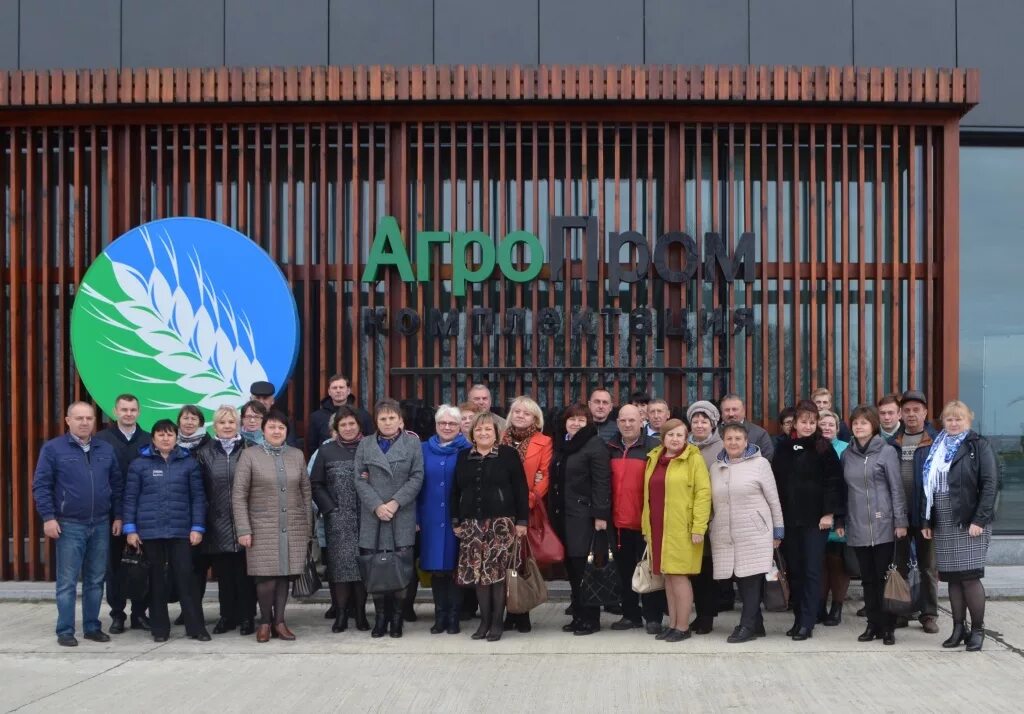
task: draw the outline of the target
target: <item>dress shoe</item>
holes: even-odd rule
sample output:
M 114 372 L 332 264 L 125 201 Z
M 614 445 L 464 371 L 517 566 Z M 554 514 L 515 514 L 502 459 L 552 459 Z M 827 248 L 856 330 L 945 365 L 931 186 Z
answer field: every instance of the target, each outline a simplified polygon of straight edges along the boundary
M 895 639 L 894 630 L 890 629 L 883 631 L 882 640 L 883 644 L 888 646 L 895 645 L 896 640 Z
M 857 617 L 865 617 L 867 616 L 866 607 L 867 606 L 859 608 L 855 613 Z
M 624 616 L 619 620 L 611 624 L 610 629 L 617 631 L 621 631 L 633 629 L 639 629 L 644 627 L 644 623 L 639 620 L 633 620 Z
M 880 633 L 872 626 L 869 624 L 862 634 L 858 636 L 857 640 L 860 642 L 868 642 L 873 640 L 879 637 Z
M 895 621 L 894 628 L 905 628 L 909 626 L 909 619 L 906 617 L 898 616 Z
M 940 631 L 937 624 L 937 618 L 934 616 L 923 616 L 920 620 L 924 632 L 930 634 L 936 634 Z
M 134 630 L 135 629 L 150 631 L 151 629 L 149 618 L 144 615 L 132 615 L 130 622 L 130 628 Z
M 256 628 L 256 639 L 257 643 L 267 643 L 271 638 L 271 626 L 268 624 L 261 624 Z
M 382 612 L 376 615 L 374 626 L 371 632 L 371 638 L 380 638 L 386 635 L 388 630 L 388 620 Z
M 281 639 L 287 641 L 292 641 L 296 639 L 296 636 L 290 630 L 285 623 L 277 623 L 272 626 L 272 632 Z
M 798 622 L 795 622 L 791 628 L 785 632 L 786 636 L 791 637 L 795 636 L 801 628 Z
M 489 626 L 488 622 L 481 617 L 481 622 L 476 631 L 471 635 L 471 639 L 476 640 L 483 640 L 487 638 L 487 634 Z
M 818 611 L 816 618 L 816 624 L 822 624 L 828 616 L 828 612 L 824 605 L 824 601 Z
M 65 647 L 77 647 L 79 643 L 77 639 L 72 635 L 60 635 L 57 639 L 58 645 Z
M 243 636 L 247 636 L 253 634 L 255 631 L 255 624 L 252 619 L 248 619 L 242 621 L 239 626 L 239 634 Z
M 200 633 L 196 634 L 190 636 L 190 638 L 196 640 L 200 642 L 209 642 L 211 639 L 209 632 L 204 629 Z
M 568 633 L 573 633 L 581 626 L 582 622 L 573 617 L 572 621 L 562 626 L 562 631 Z
M 792 641 L 803 641 L 809 639 L 813 637 L 813 629 L 805 627 L 800 627 L 797 631 L 792 637 Z
M 671 634 L 679 631 L 675 629 L 670 627 L 665 627 L 661 632 L 656 635 L 655 640 L 664 640 L 668 638 Z
M 164 643 L 168 641 L 168 635 L 153 635 L 153 641 L 156 643 Z
M 690 625 L 689 631 L 697 635 L 703 635 L 710 634 L 713 630 L 713 618 L 705 617 L 697 617 Z
M 403 635 L 403 623 L 404 619 L 402 615 L 400 614 L 393 618 L 390 624 L 390 628 L 389 633 L 391 638 L 401 638 Z
M 109 635 L 100 630 L 89 632 L 85 632 L 83 636 L 88 640 L 100 643 L 105 643 L 111 641 Z
M 176 626 L 182 626 L 185 624 L 184 613 L 179 613 L 178 617 L 175 619 L 173 624 Z
M 324 614 L 324 619 L 335 619 L 338 613 L 336 606 L 332 604 L 327 610 Z
M 574 636 L 584 636 L 593 634 L 600 631 L 600 624 L 589 622 L 583 622 L 573 633 Z
M 622 615 L 623 613 L 622 607 L 618 604 L 611 605 L 606 605 L 603 610 L 607 613 L 615 615 Z
M 842 621 L 842 612 L 843 604 L 833 602 L 827 615 L 823 622 L 824 626 L 838 626 Z
M 660 634 L 664 629 L 663 625 L 659 622 L 648 622 L 645 626 L 645 630 L 648 635 L 652 635 L 656 636 Z
M 727 638 L 727 642 L 732 644 L 748 642 L 756 638 L 755 631 L 741 625 L 737 627 L 731 635 Z
M 219 618 L 212 630 L 213 634 L 221 634 L 236 629 L 236 625 L 232 622 L 229 621 L 224 618 Z
M 340 633 L 346 631 L 348 624 L 348 615 L 343 612 L 335 618 L 335 619 L 330 630 L 334 633 Z
M 954 622 L 953 631 L 949 638 L 942 643 L 942 647 L 947 648 L 954 648 L 958 646 L 967 639 L 968 635 L 964 621 Z
M 125 631 L 125 627 L 126 617 L 114 617 L 108 630 L 110 634 L 123 634 Z
M 679 642 L 690 638 L 691 634 L 690 630 L 682 631 L 673 628 L 668 636 L 665 637 L 664 641 L 669 642 Z
M 983 625 L 974 625 L 973 623 L 967 640 L 966 651 L 971 652 L 981 651 L 985 637 L 985 631 Z

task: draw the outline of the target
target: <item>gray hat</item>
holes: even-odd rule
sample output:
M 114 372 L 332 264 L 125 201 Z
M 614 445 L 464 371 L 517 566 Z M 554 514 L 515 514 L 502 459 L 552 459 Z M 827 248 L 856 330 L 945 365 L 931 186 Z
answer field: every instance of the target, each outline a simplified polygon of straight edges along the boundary
M 919 402 L 926 407 L 928 406 L 928 402 L 924 393 L 919 390 L 906 390 L 902 395 L 900 402 L 901 407 L 907 403 L 914 401 Z
M 692 421 L 693 414 L 701 413 L 705 414 L 712 422 L 712 427 L 715 428 L 720 421 L 720 413 L 717 407 L 709 401 L 701 400 L 691 404 L 688 408 L 686 414 L 688 421 Z
M 257 381 L 252 383 L 250 390 L 250 394 L 255 397 L 273 397 L 276 391 L 273 384 L 267 381 Z

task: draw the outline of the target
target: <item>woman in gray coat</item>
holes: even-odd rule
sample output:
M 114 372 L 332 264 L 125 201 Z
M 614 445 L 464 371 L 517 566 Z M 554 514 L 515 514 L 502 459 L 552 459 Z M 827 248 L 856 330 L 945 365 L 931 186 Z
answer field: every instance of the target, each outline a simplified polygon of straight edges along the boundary
M 841 456 L 846 498 L 845 514 L 838 517 L 835 531 L 841 539 L 845 534 L 847 546 L 853 548 L 860 565 L 868 624 L 866 629 L 858 638 L 861 643 L 881 638 L 885 645 L 894 645 L 895 616 L 883 611 L 883 588 L 889 566 L 893 561 L 895 539 L 905 538 L 908 524 L 898 454 L 880 435 L 880 423 L 876 408 L 862 405 L 853 411 L 850 422 L 854 438 Z
M 385 398 L 376 403 L 374 416 L 378 432 L 359 442 L 354 459 L 355 488 L 360 502 L 359 548 L 363 554 L 383 550 L 402 550 L 414 547 L 416 535 L 416 501 L 423 482 L 423 456 L 420 441 L 415 435 L 405 431 L 399 405 L 396 401 Z M 371 636 L 377 638 L 389 633 L 394 638 L 402 637 L 403 620 L 400 608 L 396 607 L 398 593 L 373 593 L 376 617 Z
M 232 507 L 239 544 L 246 548 L 247 573 L 256 579 L 257 598 L 261 613 L 261 621 L 256 633 L 257 642 L 267 642 L 272 635 L 284 640 L 292 640 L 296 637 L 285 624 L 284 613 L 287 601 L 289 580 L 302 573 L 312 532 L 311 488 L 302 451 L 286 444 L 288 417 L 279 411 L 271 410 L 264 418 L 262 424 L 264 441 L 261 445 L 245 449 L 237 462 L 232 497 Z

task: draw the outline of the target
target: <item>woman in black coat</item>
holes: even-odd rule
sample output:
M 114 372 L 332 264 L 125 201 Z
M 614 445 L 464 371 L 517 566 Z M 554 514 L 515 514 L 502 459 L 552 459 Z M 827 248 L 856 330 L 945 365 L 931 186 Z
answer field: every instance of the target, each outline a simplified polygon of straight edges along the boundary
M 516 539 L 526 535 L 529 512 L 529 496 L 521 460 L 515 448 L 498 444 L 498 427 L 495 415 L 485 411 L 474 418 L 470 431 L 472 449 L 460 451 L 457 457 L 451 498 L 453 531 L 460 542 L 458 561 L 458 584 L 474 586 L 479 603 L 481 623 L 471 639 L 500 640 L 502 636 L 506 593 L 505 574 L 511 562 Z
M 834 449 L 818 428 L 819 411 L 813 403 L 804 401 L 797 405 L 793 436 L 784 440 L 776 450 L 772 461 L 786 529 L 783 545 L 795 619 L 793 627 L 785 633 L 797 642 L 812 637 L 821 599 L 823 570 L 827 538 L 835 517 L 842 509 L 842 467 Z
M 204 561 L 211 565 L 217 580 L 220 616 L 213 629 L 213 634 L 221 634 L 238 628 L 241 635 L 250 635 L 256 630 L 254 624 L 256 601 L 254 580 L 246 573 L 245 550 L 238 543 L 231 502 L 235 471 L 241 452 L 251 444 L 240 436 L 240 416 L 234 407 L 225 405 L 218 408 L 213 416 L 215 437 L 208 440 L 193 452 L 202 473 L 207 504 L 206 533 L 201 546 Z
M 568 406 L 561 416 L 561 431 L 566 437 L 555 440 L 555 451 L 550 470 L 549 509 L 553 525 L 565 545 L 566 555 L 565 563 L 572 594 L 573 620 L 561 629 L 576 635 L 588 635 L 600 630 L 600 607 L 582 605 L 581 584 L 586 562 L 597 532 L 602 531 L 607 535 L 607 523 L 611 513 L 610 464 L 607 443 L 599 436 L 588 407 L 582 403 Z M 604 539 L 599 539 L 605 552 L 608 544 Z

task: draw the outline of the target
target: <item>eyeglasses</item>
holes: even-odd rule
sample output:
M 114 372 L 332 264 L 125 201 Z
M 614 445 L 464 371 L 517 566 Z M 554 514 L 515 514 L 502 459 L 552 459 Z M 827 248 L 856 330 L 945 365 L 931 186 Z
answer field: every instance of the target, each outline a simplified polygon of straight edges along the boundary
M 438 421 L 437 424 L 440 427 L 453 428 L 457 428 L 461 426 L 461 422 L 447 421 Z

